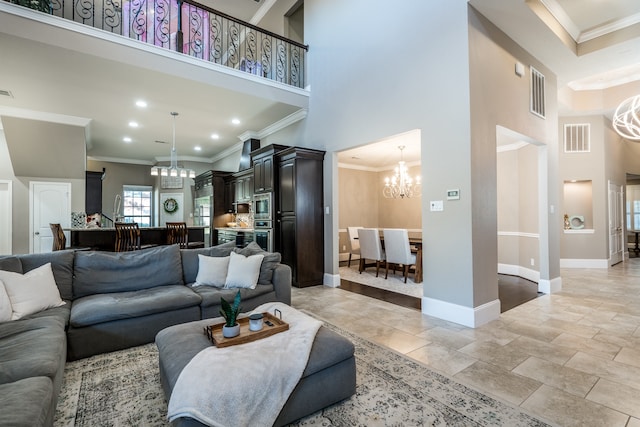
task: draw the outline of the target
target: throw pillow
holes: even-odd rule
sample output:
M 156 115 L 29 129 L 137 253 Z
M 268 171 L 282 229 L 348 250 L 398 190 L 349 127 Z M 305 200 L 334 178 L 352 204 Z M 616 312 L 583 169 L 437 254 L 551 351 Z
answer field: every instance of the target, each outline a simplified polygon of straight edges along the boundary
M 4 283 L 6 292 L 9 297 L 13 311 L 11 319 L 16 320 L 49 308 L 57 307 L 66 304 L 62 300 L 53 275 L 51 263 L 47 263 L 22 275 L 22 274 L 4 271 L 0 271 L 0 278 Z
M 281 261 L 281 254 L 277 252 L 270 252 L 264 251 L 256 242 L 252 242 L 244 248 L 240 249 L 238 248 L 234 249 L 234 252 L 247 256 L 262 254 L 264 257 L 261 267 L 258 283 L 264 285 L 268 285 L 272 283 L 273 272 L 275 268 Z
M 264 257 L 262 254 L 258 254 L 247 257 L 231 251 L 230 256 L 228 271 L 225 284 L 225 288 L 246 288 L 255 289 L 260 272 L 260 268 Z
M 0 279 L 0 322 L 3 322 L 11 320 L 12 314 L 12 307 L 8 296 L 5 289 L 4 283 Z
M 197 277 L 196 275 L 196 280 L 193 286 L 212 286 L 222 288 L 225 284 L 230 257 L 229 256 L 223 257 L 212 257 L 198 254 L 199 263 Z

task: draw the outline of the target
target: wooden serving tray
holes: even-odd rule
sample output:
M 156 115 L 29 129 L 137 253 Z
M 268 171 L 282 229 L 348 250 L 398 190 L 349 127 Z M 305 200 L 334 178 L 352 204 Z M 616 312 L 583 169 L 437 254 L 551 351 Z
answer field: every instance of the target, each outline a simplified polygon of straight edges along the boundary
M 224 323 L 206 326 L 204 332 L 212 343 L 219 348 L 251 342 L 285 331 L 289 329 L 289 324 L 277 317 L 267 312 L 263 313 L 263 328 L 259 331 L 249 331 L 249 317 L 237 319 L 237 321 L 240 325 L 240 334 L 232 338 L 227 338 L 223 336 L 222 330 Z M 270 327 L 266 322 L 269 321 L 274 325 Z

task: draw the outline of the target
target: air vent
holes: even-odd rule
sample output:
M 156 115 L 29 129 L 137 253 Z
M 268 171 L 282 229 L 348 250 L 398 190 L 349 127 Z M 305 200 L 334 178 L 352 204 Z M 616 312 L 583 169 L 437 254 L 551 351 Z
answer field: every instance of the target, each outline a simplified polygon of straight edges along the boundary
M 545 119 L 545 76 L 533 67 L 530 67 L 531 71 L 530 105 L 530 112 L 539 117 Z
M 168 142 L 160 140 L 156 140 L 153 142 L 160 144 L 168 144 Z
M 590 124 L 564 124 L 564 149 L 565 153 L 581 153 L 590 152 Z
M 14 98 L 13 97 L 12 93 L 8 90 L 4 90 L 0 89 L 0 96 L 6 96 L 12 98 Z

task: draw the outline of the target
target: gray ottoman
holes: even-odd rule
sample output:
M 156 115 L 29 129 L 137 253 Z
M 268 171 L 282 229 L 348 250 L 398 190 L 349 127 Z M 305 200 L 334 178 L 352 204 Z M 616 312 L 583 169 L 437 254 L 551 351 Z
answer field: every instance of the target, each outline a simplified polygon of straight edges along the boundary
M 356 381 L 354 346 L 350 341 L 322 326 L 316 336 L 307 365 L 300 380 L 276 420 L 274 426 L 282 426 L 349 397 L 355 393 Z M 216 323 L 215 318 L 198 321 L 168 327 L 157 334 L 155 339 L 159 352 L 159 365 L 161 382 L 165 395 L 168 401 L 181 371 L 194 356 L 202 350 L 212 345 L 203 332 L 205 326 Z M 190 418 L 181 418 L 172 423 L 176 426 L 203 426 L 200 422 Z

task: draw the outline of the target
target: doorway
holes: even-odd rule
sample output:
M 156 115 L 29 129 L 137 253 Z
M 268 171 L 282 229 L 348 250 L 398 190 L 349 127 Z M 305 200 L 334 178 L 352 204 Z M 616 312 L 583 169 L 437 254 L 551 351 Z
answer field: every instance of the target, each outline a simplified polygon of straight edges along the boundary
M 549 277 L 548 216 L 546 208 L 548 204 L 547 159 L 547 146 L 527 136 L 497 125 L 496 130 L 496 155 L 498 242 L 498 273 L 522 278 L 537 283 L 538 292 L 550 293 L 549 280 L 543 278 Z
M 52 223 L 60 223 L 63 228 L 69 228 L 71 219 L 71 183 L 63 182 L 30 182 L 29 202 L 30 228 L 30 245 L 29 249 L 30 253 L 38 253 L 51 252 L 52 249 L 53 239 L 49 224 Z M 70 241 L 69 235 L 66 241 Z

